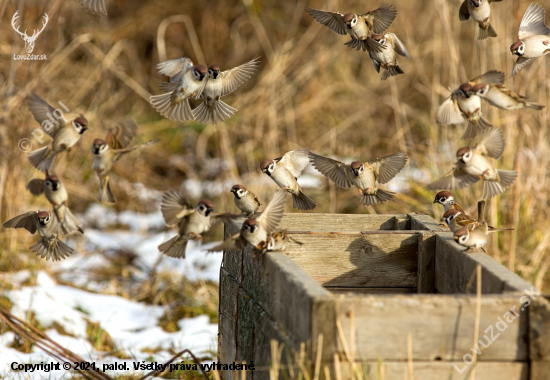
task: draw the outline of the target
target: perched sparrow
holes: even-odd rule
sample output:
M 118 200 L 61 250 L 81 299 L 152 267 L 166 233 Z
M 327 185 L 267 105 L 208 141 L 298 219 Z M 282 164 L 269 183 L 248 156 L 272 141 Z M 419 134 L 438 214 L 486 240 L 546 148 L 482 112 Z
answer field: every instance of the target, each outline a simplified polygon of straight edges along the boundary
M 237 184 L 232 187 L 231 191 L 235 196 L 234 200 L 235 204 L 239 209 L 241 211 L 249 217 L 253 216 L 257 211 L 261 205 L 260 201 L 258 199 L 255 194 L 248 190 L 244 186 Z
M 491 71 L 460 85 L 458 89 L 452 92 L 450 96 L 440 105 L 437 111 L 436 120 L 438 124 L 460 124 L 468 120 L 467 130 L 461 138 L 466 139 L 474 138 L 478 135 L 493 127 L 489 122 L 482 117 L 481 106 L 481 99 L 476 95 L 472 94 L 472 87 L 479 83 L 497 84 L 502 85 L 504 82 L 504 73 L 497 71 Z
M 95 139 L 92 146 L 93 162 L 92 168 L 96 173 L 100 181 L 100 187 L 98 201 L 105 203 L 117 203 L 113 195 L 109 184 L 110 172 L 114 163 L 116 162 L 125 154 L 135 150 L 145 148 L 159 142 L 159 139 L 151 141 L 129 148 L 128 147 L 130 143 L 136 134 L 137 126 L 133 120 L 127 120 L 117 124 L 115 127 L 110 129 L 105 139 Z
M 193 62 L 187 58 L 177 58 L 157 64 L 157 68 L 160 75 L 165 75 L 170 77 L 170 83 L 162 83 L 162 88 L 167 93 L 153 96 L 150 99 L 153 106 L 158 112 L 171 120 L 187 121 L 194 120 L 193 113 L 188 100 L 190 97 L 196 99 L 200 97 L 208 80 L 208 72 L 206 66 L 202 65 L 193 65 Z
M 107 12 L 104 0 L 77 0 L 81 5 L 81 6 L 85 7 L 87 11 L 91 11 L 94 14 L 103 14 L 107 15 Z
M 187 242 L 190 240 L 202 240 L 201 234 L 207 232 L 211 227 L 220 222 L 226 222 L 241 215 L 225 214 L 217 214 L 213 212 L 214 206 L 210 200 L 201 200 L 194 209 L 187 202 L 183 194 L 176 191 L 168 191 L 163 194 L 161 205 L 161 210 L 165 223 L 169 227 L 178 226 L 178 231 L 177 235 L 158 246 L 159 251 L 171 257 L 181 258 L 185 258 Z
M 473 253 L 476 248 L 482 249 L 483 246 L 487 244 L 488 238 L 488 227 L 486 221 L 477 228 L 473 230 L 468 230 L 467 228 L 463 228 L 459 229 L 454 232 L 454 238 L 457 243 L 463 246 L 468 248 L 466 253 Z
M 51 169 L 56 155 L 60 153 L 68 150 L 80 140 L 81 136 L 88 128 L 88 122 L 83 115 L 67 118 L 61 114 L 61 118 L 57 118 L 59 112 L 33 92 L 28 106 L 35 120 L 41 125 L 44 130 L 52 139 L 51 146 L 47 146 L 28 153 L 28 157 L 31 164 L 36 168 L 44 172 Z M 56 116 L 55 119 L 52 115 Z
M 456 210 L 458 209 L 451 208 L 445 212 L 440 221 L 445 221 L 450 230 L 453 232 L 457 231 L 458 229 L 465 228 L 472 230 L 477 228 L 483 223 L 484 219 L 485 201 L 483 200 L 478 203 L 478 218 L 477 220 L 468 215 L 463 212 Z M 511 228 L 496 228 L 488 225 L 488 233 L 503 231 L 509 231 L 514 230 Z
M 380 66 L 384 69 L 381 80 L 385 80 L 389 77 L 405 73 L 399 66 L 397 62 L 397 54 L 410 59 L 410 57 L 405 47 L 395 34 L 391 33 L 385 34 L 372 34 L 371 38 L 381 45 L 384 46 L 389 46 L 389 49 L 384 49 L 378 52 L 369 52 L 369 55 L 377 72 L 380 73 Z
M 531 108 L 538 110 L 542 110 L 545 106 L 526 101 L 527 98 L 516 93 L 501 85 L 493 85 L 481 83 L 472 87 L 472 92 L 476 95 L 486 100 L 490 104 L 498 108 L 510 110 L 512 109 Z
M 309 163 L 308 157 L 309 149 L 299 149 L 288 152 L 280 158 L 266 160 L 261 163 L 260 167 L 263 173 L 267 174 L 279 187 L 293 195 L 293 207 L 302 210 L 313 210 L 316 206 L 316 202 L 303 193 L 297 181 L 300 176 Z
M 342 188 L 349 188 L 353 185 L 359 189 L 359 193 L 362 195 L 361 204 L 366 205 L 377 205 L 393 198 L 393 193 L 376 187 L 375 181 L 381 184 L 385 184 L 395 177 L 404 167 L 408 159 L 407 155 L 401 152 L 386 156 L 369 163 L 367 162 L 355 161 L 349 164 L 309 152 L 309 157 L 311 164 L 324 175 Z
M 497 159 L 501 156 L 504 148 L 504 142 L 502 131 L 498 128 L 493 128 L 481 136 L 481 140 L 474 148 L 466 147 L 460 148 L 457 152 L 457 160 L 455 168 L 447 175 L 426 186 L 429 190 L 446 189 L 450 190 L 463 188 L 471 185 L 475 183 L 480 179 L 484 179 L 483 199 L 490 198 L 500 194 L 515 181 L 518 173 L 514 171 L 497 170 L 489 160 L 490 157 Z
M 531 3 L 524 15 L 521 21 L 518 33 L 518 40 L 511 45 L 510 49 L 513 55 L 519 56 L 514 66 L 511 76 L 512 77 L 528 65 L 534 61 L 534 59 L 545 55 L 550 52 L 550 30 L 545 23 L 545 10 L 539 4 Z
M 261 251 L 268 249 L 268 240 L 281 222 L 284 210 L 284 205 L 286 198 L 286 193 L 283 191 L 276 191 L 274 195 L 264 210 L 258 218 L 249 218 L 244 221 L 239 233 L 233 235 L 220 244 L 208 250 L 210 251 L 235 250 L 243 249 L 250 244 Z M 281 239 L 281 237 L 276 237 L 274 242 L 270 243 L 269 247 L 274 247 L 280 244 L 276 241 Z
M 269 235 L 266 241 L 259 244 L 256 248 L 262 253 L 269 252 L 282 251 L 286 249 L 288 243 L 292 242 L 300 245 L 304 244 L 289 236 L 286 230 L 275 232 Z
M 497 37 L 497 33 L 490 24 L 490 15 L 491 11 L 490 6 L 490 2 L 499 2 L 503 0 L 464 0 L 460 8 L 459 15 L 460 20 L 463 21 L 468 20 L 472 15 L 472 19 L 477 22 L 479 26 L 478 35 L 478 40 L 483 40 L 489 37 Z
M 56 224 L 54 219 L 48 211 L 32 211 L 18 216 L 3 223 L 3 228 L 24 228 L 32 234 L 37 231 L 42 238 L 29 248 L 39 256 L 47 260 L 58 261 L 67 257 L 75 251 L 58 238 L 58 234 L 53 232 L 59 228 Z
M 466 215 L 465 211 L 463 209 L 456 201 L 452 195 L 449 191 L 441 191 L 437 193 L 433 203 L 438 203 L 444 206 L 445 213 L 446 212 L 450 209 L 454 209 L 460 212 L 465 215 Z
M 28 183 L 27 188 L 34 196 L 44 194 L 53 207 L 53 210 L 57 219 L 59 230 L 54 232 L 64 235 L 79 231 L 78 232 L 85 233 L 80 226 L 81 222 L 73 215 L 68 206 L 68 194 L 66 189 L 56 174 L 50 174 L 46 169 L 46 175 L 45 179 L 33 179 Z
M 205 101 L 200 104 L 197 108 L 193 110 L 194 120 L 203 123 L 216 124 L 218 120 L 223 121 L 231 117 L 237 110 L 220 100 L 221 97 L 231 94 L 237 88 L 252 76 L 258 65 L 258 57 L 248 62 L 232 69 L 221 72 L 218 65 L 211 65 L 208 69 L 208 80 L 201 96 Z
M 317 21 L 341 35 L 349 34 L 352 39 L 344 45 L 358 50 L 362 49 L 371 52 L 379 52 L 387 47 L 378 43 L 370 37 L 373 33 L 378 34 L 383 33 L 391 24 L 395 18 L 397 13 L 396 9 L 387 3 L 383 3 L 378 9 L 359 15 L 352 13 L 343 14 L 339 12 L 333 12 L 313 9 L 308 7 L 307 12 Z

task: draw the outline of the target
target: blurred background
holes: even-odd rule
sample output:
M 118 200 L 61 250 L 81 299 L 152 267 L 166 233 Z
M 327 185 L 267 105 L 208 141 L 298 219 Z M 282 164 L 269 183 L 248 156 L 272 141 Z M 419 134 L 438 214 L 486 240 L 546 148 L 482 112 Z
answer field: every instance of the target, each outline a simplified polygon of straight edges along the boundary
M 59 155 L 53 167 L 69 190 L 69 203 L 90 228 L 164 232 L 162 222 L 138 224 L 139 215 L 157 215 L 161 191 L 182 188 L 194 199 L 211 198 L 219 211 L 237 211 L 229 187 L 238 182 L 252 189 L 265 205 L 276 187 L 258 168 L 261 161 L 300 147 L 347 161 L 367 161 L 400 151 L 408 153 L 409 165 L 384 188 L 397 192 L 395 200 L 375 207 L 360 207 L 358 191 L 337 188 L 310 167 L 301 181 L 306 193 L 319 203 L 315 213 L 427 213 L 439 221 L 444 209 L 432 204 L 436 192 L 425 191 L 425 185 L 448 172 L 454 164 L 456 150 L 467 143 L 460 140 L 465 126 L 438 126 L 435 122 L 436 107 L 450 94 L 448 90 L 489 70 L 503 70 L 508 87 L 535 102 L 548 106 L 547 58 L 540 58 L 513 78 L 508 79 L 515 61 L 508 48 L 517 38 L 518 25 L 530 2 L 514 0 L 492 3 L 491 22 L 499 37 L 478 42 L 475 22 L 458 20 L 459 0 L 392 0 L 399 13 L 388 31 L 397 34 L 413 59 L 398 58 L 404 74 L 381 82 L 367 54 L 343 46 L 349 40 L 314 21 L 304 10 L 305 6 L 334 11 L 364 13 L 378 7 L 381 2 L 300 0 L 296 1 L 249 0 L 201 1 L 106 0 L 108 16 L 93 15 L 70 0 L 0 0 L 0 93 L 2 112 L 0 123 L 0 220 L 5 220 L 32 209 L 50 208 L 44 197 L 33 198 L 24 188 L 30 179 L 42 177 L 17 146 L 22 137 L 31 139 L 33 150 L 43 146 L 30 135 L 39 126 L 28 111 L 27 98 L 33 90 L 52 105 L 60 100 L 73 112 L 83 112 L 91 126 L 71 153 Z M 493 226 L 512 227 L 516 230 L 492 235 L 486 253 L 544 291 L 550 291 L 548 272 L 550 236 L 549 187 L 550 145 L 547 124 L 547 110 L 502 111 L 483 104 L 483 114 L 492 124 L 503 129 L 507 147 L 496 167 L 520 172 L 517 181 L 503 195 L 489 200 L 487 218 Z M 254 76 L 223 101 L 240 110 L 228 121 L 214 125 L 174 122 L 160 116 L 149 104 L 149 96 L 160 93 L 155 65 L 163 60 L 187 56 L 197 64 L 218 63 L 223 71 L 260 56 L 261 66 Z M 209 311 L 215 324 L 217 290 L 215 280 L 197 285 L 182 278 L 162 284 L 158 276 L 134 285 L 131 266 L 137 267 L 131 246 L 107 255 L 99 243 L 93 247 L 81 237 L 74 240 L 80 256 L 104 255 L 110 264 L 96 274 L 93 281 L 109 281 L 108 293 L 168 306 L 178 295 L 157 296 L 159 288 L 194 286 L 188 297 L 201 288 L 207 296 L 198 303 L 190 297 L 186 303 Z M 126 156 L 114 168 L 111 185 L 118 202 L 114 207 L 97 206 L 98 181 L 92 170 L 91 141 L 104 137 L 110 125 L 130 117 L 140 125 L 135 143 L 161 138 L 160 144 Z M 0 230 L 0 272 L 32 271 L 42 270 L 61 281 L 54 268 L 60 265 L 41 262 L 26 248 L 36 239 L 25 232 Z M 45 11 L 50 21 L 36 42 L 33 54 L 47 54 L 47 61 L 13 61 L 13 54 L 25 54 L 23 41 L 10 25 L 11 17 L 19 9 L 21 30 L 39 28 Z M 476 215 L 476 205 L 482 194 L 482 183 L 452 193 L 471 215 Z M 203 237 L 205 242 L 221 239 L 221 227 Z M 115 215 L 123 211 L 130 212 L 127 223 Z M 541 6 L 550 10 L 550 0 L 540 0 Z M 175 314 L 166 318 L 177 322 L 182 313 Z M 149 255 L 157 255 L 153 245 Z M 100 243 L 108 238 L 96 236 Z

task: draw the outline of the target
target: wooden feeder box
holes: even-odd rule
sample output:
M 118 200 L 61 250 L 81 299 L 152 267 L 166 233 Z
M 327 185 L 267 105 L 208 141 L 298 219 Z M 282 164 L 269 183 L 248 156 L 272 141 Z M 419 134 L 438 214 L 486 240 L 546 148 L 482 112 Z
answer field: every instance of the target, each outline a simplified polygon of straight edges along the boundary
M 283 347 L 281 365 L 286 365 L 302 347 L 305 367 L 313 374 L 316 361 L 321 363 L 319 378 L 325 379 L 325 365 L 334 380 L 338 370 L 342 379 L 350 379 L 352 361 L 372 379 L 397 380 L 413 379 L 430 380 L 468 380 L 472 365 L 465 367 L 471 359 L 478 302 L 480 306 L 479 339 L 488 347 L 480 345 L 475 368 L 477 380 L 550 380 L 550 303 L 542 294 L 529 297 L 524 290 L 531 291 L 532 286 L 483 253 L 466 254 L 464 248 L 455 243 L 450 232 L 429 216 L 420 214 L 386 215 L 299 214 L 284 215 L 280 226 L 303 244 L 289 244 L 285 251 L 257 255 L 250 246 L 242 251 L 225 251 L 220 276 L 219 363 L 252 362 L 256 370 L 247 374 L 247 379 L 268 379 L 272 356 L 271 341 L 276 339 Z M 225 225 L 225 237 L 238 232 L 245 217 Z M 478 264 L 482 270 L 480 299 L 476 295 L 476 274 Z M 221 373 L 223 380 L 240 379 L 240 373 L 225 370 Z M 516 318 L 504 327 L 500 323 L 511 309 Z M 526 298 L 531 304 L 525 308 Z

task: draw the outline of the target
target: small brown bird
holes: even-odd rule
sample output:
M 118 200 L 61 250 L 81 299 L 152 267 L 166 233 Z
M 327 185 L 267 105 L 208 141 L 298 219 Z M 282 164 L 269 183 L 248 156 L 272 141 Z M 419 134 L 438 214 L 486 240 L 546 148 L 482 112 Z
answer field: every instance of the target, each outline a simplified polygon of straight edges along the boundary
M 450 192 L 448 191 L 441 191 L 436 194 L 436 195 L 433 203 L 437 203 L 443 205 L 444 209 L 445 212 L 452 208 L 466 215 L 465 211 L 463 209 L 454 198 Z
M 91 12 L 94 14 L 102 14 L 107 15 L 107 12 L 104 0 L 77 0 L 81 5 L 81 6 L 86 8 L 86 10 Z
M 308 8 L 306 10 L 315 20 L 331 29 L 341 35 L 349 34 L 352 39 L 344 45 L 358 50 L 363 49 L 363 51 L 378 52 L 387 48 L 370 38 L 372 34 L 379 34 L 384 32 L 391 24 L 395 18 L 397 13 L 395 8 L 387 3 L 383 3 L 378 9 L 359 15 L 352 13 L 343 14 L 339 12 L 333 12 Z
M 503 1 L 501 0 L 464 0 L 460 8 L 459 15 L 460 20 L 463 21 L 468 20 L 471 16 L 473 20 L 477 22 L 479 26 L 478 33 L 478 40 L 483 40 L 489 37 L 497 37 L 497 33 L 490 24 L 490 16 L 491 10 L 490 3 Z
M 261 205 L 261 204 L 256 195 L 246 188 L 239 184 L 237 184 L 232 187 L 231 191 L 234 195 L 234 201 L 236 206 L 245 214 L 250 218 L 255 214 Z
M 461 124 L 468 120 L 467 129 L 461 139 L 472 139 L 494 127 L 487 120 L 482 117 L 480 97 L 472 93 L 472 87 L 480 83 L 486 83 L 503 85 L 504 81 L 504 73 L 495 70 L 491 70 L 482 75 L 462 84 L 455 91 L 451 90 L 451 94 L 439 107 L 437 111 L 436 120 L 437 124 Z
M 47 146 L 28 153 L 27 155 L 30 162 L 35 168 L 42 171 L 51 170 L 55 157 L 60 153 L 70 150 L 80 139 L 82 135 L 88 128 L 88 121 L 82 114 L 78 115 L 65 115 L 59 110 L 55 109 L 35 93 L 30 97 L 29 106 L 30 110 L 35 120 L 41 125 L 44 130 L 52 139 L 51 146 Z
M 85 233 L 80 226 L 81 222 L 73 215 L 68 206 L 68 194 L 66 189 L 56 174 L 50 174 L 47 169 L 45 179 L 32 179 L 27 186 L 27 189 L 35 196 L 44 194 L 52 206 L 55 215 L 57 219 L 59 230 L 54 232 L 65 235 L 75 232 Z
M 258 218 L 249 218 L 244 221 L 239 233 L 233 235 L 220 244 L 208 250 L 209 251 L 242 250 L 249 244 L 261 251 L 267 249 L 269 237 L 273 234 L 280 223 L 282 219 L 284 210 L 284 205 L 286 198 L 286 192 L 282 191 L 276 191 L 274 195 L 262 213 Z M 282 236 L 278 236 L 275 242 L 271 243 L 270 247 L 275 247 Z
M 472 87 L 472 93 L 484 99 L 491 105 L 501 109 L 511 110 L 515 109 L 530 108 L 537 110 L 542 110 L 545 106 L 531 102 L 528 102 L 526 97 L 518 94 L 501 85 L 492 85 L 484 83 L 480 83 Z
M 38 231 L 41 239 L 29 248 L 38 256 L 47 260 L 58 261 L 67 257 L 75 251 L 58 238 L 58 234 L 54 232 L 60 228 L 55 224 L 56 219 L 47 211 L 31 211 L 9 220 L 3 223 L 3 228 L 24 228 L 32 234 Z
M 395 34 L 391 33 L 385 34 L 374 34 L 371 36 L 373 40 L 384 46 L 389 47 L 379 52 L 369 52 L 369 55 L 377 72 L 379 73 L 382 66 L 383 72 L 381 79 L 382 81 L 387 79 L 389 77 L 405 73 L 398 64 L 397 59 L 397 54 L 410 59 L 410 57 L 404 45 Z
M 268 236 L 266 241 L 259 244 L 256 248 L 262 253 L 269 252 L 282 251 L 286 249 L 287 245 L 291 242 L 301 245 L 304 244 L 292 238 L 285 229 L 281 231 L 278 231 L 273 233 Z
M 129 148 L 128 147 L 130 143 L 136 134 L 137 126 L 133 120 L 127 120 L 117 124 L 114 128 L 109 129 L 105 140 L 99 138 L 94 140 L 92 148 L 93 160 L 92 168 L 96 173 L 100 181 L 100 186 L 98 200 L 104 203 L 116 203 L 116 199 L 112 193 L 109 182 L 110 178 L 110 173 L 113 166 L 123 155 L 138 149 L 142 149 L 158 143 L 160 139 L 148 142 Z
M 309 163 L 308 157 L 309 149 L 301 148 L 286 153 L 280 158 L 264 160 L 260 165 L 261 171 L 266 174 L 282 189 L 292 194 L 294 207 L 303 210 L 313 210 L 316 206 L 316 202 L 307 196 L 301 189 L 297 181 L 300 176 Z
M 194 208 L 188 204 L 184 195 L 177 191 L 168 191 L 163 194 L 161 205 L 161 210 L 165 223 L 169 227 L 178 226 L 178 231 L 177 235 L 158 246 L 159 251 L 170 257 L 181 258 L 185 258 L 187 243 L 190 240 L 202 240 L 202 234 L 208 231 L 216 224 L 222 222 L 227 222 L 234 218 L 240 217 L 240 215 L 234 214 L 218 214 L 214 213 L 214 204 L 209 200 L 205 199 L 200 201 L 196 207 Z
M 401 152 L 380 158 L 370 162 L 355 161 L 349 164 L 310 152 L 309 157 L 311 164 L 324 175 L 342 188 L 349 188 L 353 185 L 359 189 L 359 193 L 362 195 L 361 204 L 366 205 L 377 205 L 393 198 L 394 193 L 380 189 L 376 186 L 376 182 L 383 184 L 387 183 L 397 175 L 404 167 L 408 159 L 407 155 Z
M 452 208 L 445 212 L 440 221 L 445 221 L 452 232 L 454 232 L 462 228 L 466 228 L 470 230 L 476 229 L 483 223 L 484 219 L 485 201 L 483 200 L 478 203 L 478 219 L 476 220 L 469 216 L 464 213 Z M 488 225 L 488 233 L 498 232 L 503 231 L 512 231 L 512 228 L 496 228 Z
M 489 159 L 491 157 L 495 159 L 500 158 L 504 149 L 504 140 L 502 132 L 499 128 L 492 128 L 480 137 L 480 141 L 474 148 L 466 147 L 458 149 L 457 154 L 457 161 L 452 171 L 445 176 L 435 181 L 426 187 L 430 190 L 444 189 L 451 190 L 467 187 L 482 179 L 484 180 L 483 195 L 483 199 L 491 198 L 504 192 L 506 188 L 512 185 L 518 175 L 517 171 L 509 171 L 496 169 Z

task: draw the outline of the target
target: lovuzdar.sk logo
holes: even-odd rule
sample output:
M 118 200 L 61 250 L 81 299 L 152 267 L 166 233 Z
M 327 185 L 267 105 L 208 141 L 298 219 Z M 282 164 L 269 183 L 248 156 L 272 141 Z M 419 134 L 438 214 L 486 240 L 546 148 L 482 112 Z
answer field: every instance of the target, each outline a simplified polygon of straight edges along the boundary
M 27 29 L 24 33 L 19 31 L 20 26 L 16 26 L 16 21 L 18 17 L 18 11 L 16 11 L 12 18 L 11 24 L 13 28 L 22 38 L 25 42 L 25 48 L 28 54 L 24 55 L 14 55 L 14 60 L 46 60 L 47 58 L 45 54 L 40 55 L 36 55 L 32 54 L 35 44 L 36 40 L 45 28 L 49 20 L 48 14 L 44 13 L 44 19 L 42 27 L 40 30 L 34 30 L 32 36 L 27 36 Z

